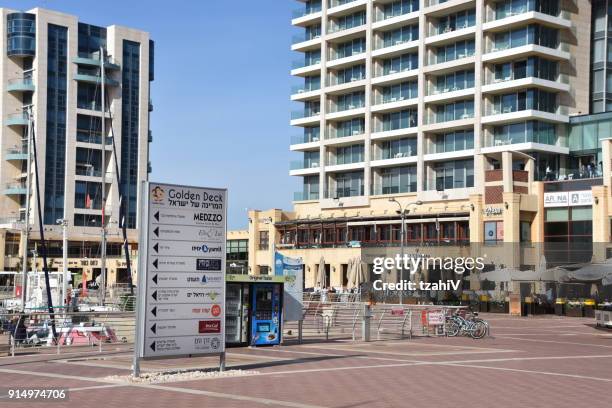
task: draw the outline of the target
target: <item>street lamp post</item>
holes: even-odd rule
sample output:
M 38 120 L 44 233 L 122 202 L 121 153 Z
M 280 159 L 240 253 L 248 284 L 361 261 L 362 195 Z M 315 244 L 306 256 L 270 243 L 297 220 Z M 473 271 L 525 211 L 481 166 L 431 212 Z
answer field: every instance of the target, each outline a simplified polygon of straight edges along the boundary
M 400 253 L 401 261 L 400 278 L 400 282 L 403 286 L 404 274 L 404 254 L 405 232 L 405 217 L 409 210 L 407 209 L 412 205 L 418 206 L 422 205 L 422 201 L 408 202 L 403 208 L 401 203 L 394 198 L 390 198 L 388 202 L 395 202 L 399 207 L 399 213 L 401 218 L 400 239 Z M 403 305 L 403 287 L 399 295 L 399 303 Z
M 68 242 L 67 229 L 68 223 L 67 219 L 63 218 L 57 220 L 57 224 L 62 226 L 63 254 L 63 268 L 64 270 L 62 282 L 62 289 L 61 306 L 66 306 L 67 295 L 69 274 L 67 257 L 68 259 Z

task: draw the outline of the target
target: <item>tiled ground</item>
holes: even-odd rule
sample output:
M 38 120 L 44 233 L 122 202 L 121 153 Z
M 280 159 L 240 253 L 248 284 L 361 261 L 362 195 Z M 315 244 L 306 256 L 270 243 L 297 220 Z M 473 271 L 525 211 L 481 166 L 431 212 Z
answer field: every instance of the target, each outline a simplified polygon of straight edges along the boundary
M 482 314 L 492 324 L 492 336 L 481 340 L 462 338 L 422 338 L 410 340 L 390 340 L 367 343 L 343 341 L 253 349 L 245 348 L 228 350 L 227 368 L 249 370 L 249 374 L 237 377 L 200 379 L 149 385 L 136 385 L 110 380 L 108 376 L 130 374 L 131 355 L 123 350 L 116 350 L 112 353 L 69 354 L 0 358 L 0 395 L 5 396 L 9 386 L 66 387 L 71 390 L 69 402 L 48 403 L 50 406 L 111 407 L 258 407 L 271 406 L 304 408 L 309 407 L 443 407 L 458 406 L 485 407 L 572 407 L 607 408 L 611 406 L 609 391 L 612 387 L 612 332 L 593 329 L 591 319 L 559 318 L 555 317 L 519 318 Z M 142 367 L 144 372 L 212 367 L 218 362 L 216 358 L 145 361 Z M 0 406 L 15 407 L 32 405 L 19 403 L 4 404 L 5 400 L 0 400 Z

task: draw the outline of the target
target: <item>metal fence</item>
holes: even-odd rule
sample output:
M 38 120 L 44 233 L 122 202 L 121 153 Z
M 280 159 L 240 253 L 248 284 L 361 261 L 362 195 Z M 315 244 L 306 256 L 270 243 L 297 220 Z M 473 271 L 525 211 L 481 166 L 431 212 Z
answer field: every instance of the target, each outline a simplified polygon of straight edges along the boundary
M 319 342 L 337 340 L 360 341 L 399 339 L 427 336 L 445 336 L 445 317 L 464 308 L 453 306 L 384 304 L 371 304 L 355 300 L 356 294 L 347 301 L 343 294 L 335 294 L 323 300 L 304 300 L 303 320 L 299 322 L 285 322 L 283 326 L 283 339 L 284 343 Z M 124 305 L 135 301 L 134 297 L 125 296 L 123 307 L 112 308 L 75 312 L 58 311 L 54 316 L 56 335 L 52 332 L 50 315 L 45 310 L 26 313 L 0 313 L 0 355 L 17 355 L 29 353 L 39 353 L 54 354 L 78 352 L 129 351 L 133 346 L 135 329 L 135 313 Z
M 299 322 L 285 322 L 283 332 L 285 341 L 324 341 L 345 339 L 354 341 L 358 340 L 362 341 L 411 338 L 417 336 L 445 336 L 445 317 L 466 308 L 462 306 L 380 304 L 371 305 L 365 302 L 315 301 L 304 301 L 303 321 Z
M 121 349 L 128 349 L 133 345 L 135 329 L 135 317 L 133 312 L 97 312 L 79 312 L 73 313 L 57 312 L 54 316 L 56 331 L 54 336 L 52 328 L 52 321 L 49 314 L 45 312 L 23 313 L 0 313 L 0 355 L 15 355 L 36 353 L 55 354 L 66 352 L 86 352 L 94 350 L 100 352 Z

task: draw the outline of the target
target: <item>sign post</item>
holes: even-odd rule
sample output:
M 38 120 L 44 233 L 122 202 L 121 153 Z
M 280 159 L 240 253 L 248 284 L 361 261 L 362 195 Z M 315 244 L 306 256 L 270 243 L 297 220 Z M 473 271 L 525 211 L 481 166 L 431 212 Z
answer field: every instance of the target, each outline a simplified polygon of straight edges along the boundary
M 216 354 L 220 356 L 220 369 L 224 370 L 225 354 L 225 283 L 227 190 L 165 184 L 144 181 L 141 187 L 142 205 L 140 219 L 138 296 L 133 371 L 134 376 L 139 376 L 141 359 L 169 358 Z

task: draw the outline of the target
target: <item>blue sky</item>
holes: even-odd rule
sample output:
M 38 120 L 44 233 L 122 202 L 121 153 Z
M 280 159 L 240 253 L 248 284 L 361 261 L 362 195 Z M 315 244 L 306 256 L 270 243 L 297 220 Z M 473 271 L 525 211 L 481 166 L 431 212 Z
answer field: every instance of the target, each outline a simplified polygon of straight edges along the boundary
M 79 16 L 80 21 L 103 26 L 114 24 L 132 27 L 150 32 L 155 42 L 155 79 L 151 90 L 154 106 L 151 123 L 154 139 L 151 151 L 153 172 L 150 178 L 154 181 L 229 188 L 229 207 L 228 224 L 230 229 L 245 228 L 247 224 L 246 209 L 290 208 L 293 191 L 299 189 L 298 180 L 287 175 L 291 157 L 288 147 L 292 130 L 289 125 L 291 77 L 289 73 L 293 56 L 290 50 L 292 30 L 290 23 L 291 12 L 299 3 L 286 0 L 237 1 L 189 0 L 162 1 L 158 0 L 134 0 L 4 1 L 2 7 L 25 10 L 35 7 L 51 9 Z

